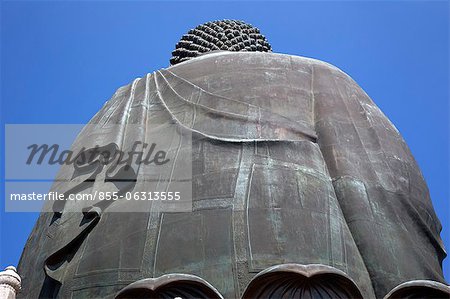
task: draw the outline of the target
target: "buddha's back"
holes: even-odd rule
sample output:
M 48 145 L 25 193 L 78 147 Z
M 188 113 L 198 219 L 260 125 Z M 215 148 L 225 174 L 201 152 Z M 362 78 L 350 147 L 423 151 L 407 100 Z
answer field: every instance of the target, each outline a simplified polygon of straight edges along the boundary
M 42 214 L 25 248 L 20 265 L 25 297 L 37 297 L 47 277 L 57 288 L 51 296 L 62 298 L 112 298 L 123 287 L 136 281 L 121 293 L 124 298 L 139 289 L 157 292 L 164 298 L 164 284 L 172 287 L 172 294 L 186 298 L 211 297 L 207 290 L 228 298 L 240 298 L 245 293 L 246 298 L 300 298 L 307 293 L 314 298 L 382 297 L 405 281 L 410 283 L 400 290 L 449 293 L 443 284 L 418 280 L 444 282 L 441 266 L 445 254 L 440 237 L 440 224 L 434 212 L 426 185 L 410 152 L 397 130 L 351 78 L 333 66 L 316 60 L 273 53 L 217 52 L 204 55 L 148 75 L 121 89 L 90 122 L 98 124 L 109 124 L 127 117 L 135 123 L 147 124 L 151 118 L 175 123 L 192 133 L 193 212 L 173 213 L 101 213 L 88 233 L 61 221 L 52 222 L 51 215 Z M 191 284 L 202 290 L 200 295 L 185 286 Z M 44 269 L 50 255 L 53 259 L 43 272 L 36 272 L 35 268 Z M 66 219 L 81 219 L 83 215 L 74 213 Z M 142 281 L 138 280 L 158 277 L 162 279 Z M 81 244 L 73 247 L 74 238 Z

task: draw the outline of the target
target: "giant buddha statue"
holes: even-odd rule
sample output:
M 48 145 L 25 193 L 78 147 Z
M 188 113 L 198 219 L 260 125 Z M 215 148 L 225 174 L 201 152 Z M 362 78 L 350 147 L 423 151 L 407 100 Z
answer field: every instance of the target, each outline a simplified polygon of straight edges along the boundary
M 146 129 L 156 121 L 177 126 L 192 135 L 192 208 L 188 211 L 176 212 L 151 210 L 147 212 L 107 213 L 115 204 L 91 207 L 78 212 L 67 212 L 65 205 L 59 205 L 50 213 L 42 213 L 26 244 L 18 269 L 22 279 L 21 298 L 355 298 L 449 298 L 450 292 L 442 274 L 442 261 L 446 255 L 440 235 L 441 226 L 433 208 L 426 183 L 410 151 L 396 128 L 351 77 L 328 63 L 304 57 L 273 53 L 270 45 L 258 29 L 241 21 L 225 20 L 205 23 L 188 32 L 177 44 L 168 68 L 158 70 L 119 89 L 89 123 L 103 126 L 132 124 L 142 128 L 136 136 L 124 129 L 114 133 L 123 151 L 130 149 L 126 138 L 146 138 Z M 102 185 L 95 180 L 88 190 L 93 192 Z M 53 190 L 67 189 L 64 184 L 55 184 Z M 85 140 L 87 133 L 83 131 L 77 139 Z M 64 172 L 68 179 L 73 174 Z

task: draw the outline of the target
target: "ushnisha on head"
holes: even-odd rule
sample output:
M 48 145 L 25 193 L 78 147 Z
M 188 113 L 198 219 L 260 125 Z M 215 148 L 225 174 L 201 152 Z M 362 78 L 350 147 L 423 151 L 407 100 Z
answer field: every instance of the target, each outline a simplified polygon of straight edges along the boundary
M 194 29 L 191 29 L 187 34 L 183 35 L 180 41 L 178 42 L 170 60 L 170 64 L 174 65 L 198 56 L 205 53 L 213 51 L 235 51 L 272 52 L 271 46 L 267 41 L 264 35 L 260 33 L 259 29 L 242 21 L 234 20 L 223 20 L 208 22 L 198 26 Z

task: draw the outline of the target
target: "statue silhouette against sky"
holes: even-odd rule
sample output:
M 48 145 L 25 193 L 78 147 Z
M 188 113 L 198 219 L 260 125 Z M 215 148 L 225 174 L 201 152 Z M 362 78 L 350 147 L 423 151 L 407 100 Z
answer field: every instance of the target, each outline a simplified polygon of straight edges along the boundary
M 132 146 L 127 140 L 145 140 L 146 130 L 157 122 L 174 124 L 192 133 L 192 212 L 106 213 L 113 205 L 72 213 L 65 212 L 64 207 L 54 213 L 42 213 L 26 245 L 19 266 L 23 287 L 22 298 L 75 298 L 279 298 L 402 298 L 415 296 L 448 298 L 450 293 L 442 275 L 442 261 L 446 255 L 440 236 L 441 226 L 435 214 L 424 179 L 409 149 L 395 127 L 357 84 L 346 74 L 330 64 L 314 59 L 274 53 L 266 39 L 257 28 L 239 21 L 226 20 L 205 23 L 188 32 L 176 46 L 169 67 L 147 75 L 118 90 L 89 123 L 105 126 L 134 124 L 146 128 L 131 137 L 125 130 L 116 133 L 124 153 Z M 100 185 L 92 184 L 90 193 Z M 55 189 L 65 189 L 61 183 Z

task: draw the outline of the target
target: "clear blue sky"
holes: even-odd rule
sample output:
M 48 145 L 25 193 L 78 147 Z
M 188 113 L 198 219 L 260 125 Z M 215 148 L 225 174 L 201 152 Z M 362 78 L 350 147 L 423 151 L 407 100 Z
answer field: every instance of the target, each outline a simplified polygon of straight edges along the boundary
M 1 123 L 37 123 L 78 124 L 87 122 L 117 88 L 147 73 L 167 66 L 175 44 L 186 31 L 206 21 L 228 18 L 244 20 L 260 28 L 269 40 L 275 52 L 311 57 L 332 63 L 351 75 L 365 90 L 397 127 L 410 147 L 418 162 L 428 183 L 435 208 L 444 228 L 442 235 L 447 248 L 450 249 L 449 146 L 449 2 L 407 1 L 352 2 L 348 1 L 332 2 L 126 2 L 119 1 L 90 2 L 1 2 Z M 34 213 L 4 213 L 4 196 L 2 184 L 0 213 L 1 221 L 0 267 L 17 264 L 23 247 L 38 215 Z M 445 264 L 446 279 L 450 281 L 450 263 L 448 258 Z M 5 171 L 2 165 L 2 183 Z

